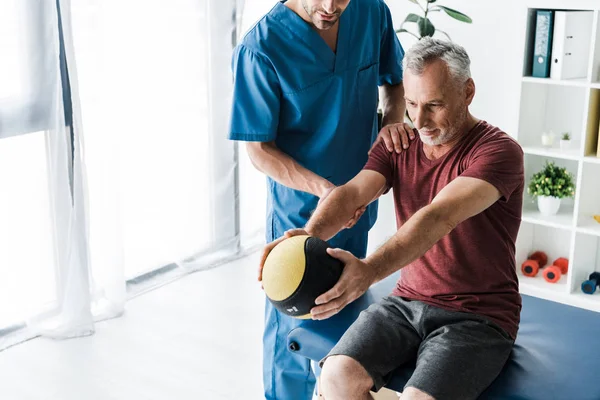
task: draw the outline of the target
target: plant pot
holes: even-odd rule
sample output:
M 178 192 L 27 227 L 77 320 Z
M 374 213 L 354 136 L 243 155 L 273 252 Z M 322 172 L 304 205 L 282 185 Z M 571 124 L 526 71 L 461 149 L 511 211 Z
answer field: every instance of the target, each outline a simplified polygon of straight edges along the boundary
M 569 149 L 571 144 L 571 140 L 565 140 L 561 139 L 560 142 L 560 148 L 561 150 L 565 150 Z
M 561 199 L 556 197 L 548 196 L 537 196 L 537 202 L 538 208 L 541 214 L 547 216 L 555 215 L 558 211 L 560 207 Z

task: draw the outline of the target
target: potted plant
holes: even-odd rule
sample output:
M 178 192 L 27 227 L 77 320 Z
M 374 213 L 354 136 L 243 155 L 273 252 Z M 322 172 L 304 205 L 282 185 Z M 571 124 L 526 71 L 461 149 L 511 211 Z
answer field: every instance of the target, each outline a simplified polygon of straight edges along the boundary
M 434 4 L 437 0 L 407 0 L 415 4 L 420 8 L 422 15 L 418 15 L 413 13 L 408 14 L 408 15 L 396 31 L 398 33 L 407 33 L 413 36 L 417 39 L 420 39 L 426 36 L 433 36 L 437 31 L 445 35 L 450 40 L 450 36 L 445 32 L 439 29 L 436 29 L 429 17 L 432 13 L 443 12 L 449 16 L 459 21 L 467 23 L 472 23 L 472 19 L 466 15 L 456 10 L 438 4 Z M 417 26 L 417 33 L 414 33 L 404 28 L 406 23 L 415 23 Z
M 568 132 L 563 132 L 561 137 L 560 144 L 560 149 L 563 150 L 569 149 L 571 141 L 570 133 Z
M 562 198 L 574 197 L 575 191 L 575 186 L 572 174 L 568 172 L 566 168 L 556 166 L 554 162 L 550 162 L 546 161 L 544 168 L 532 177 L 528 187 L 528 193 L 534 197 L 537 197 L 537 203 L 539 211 L 543 215 L 553 215 L 558 212 Z

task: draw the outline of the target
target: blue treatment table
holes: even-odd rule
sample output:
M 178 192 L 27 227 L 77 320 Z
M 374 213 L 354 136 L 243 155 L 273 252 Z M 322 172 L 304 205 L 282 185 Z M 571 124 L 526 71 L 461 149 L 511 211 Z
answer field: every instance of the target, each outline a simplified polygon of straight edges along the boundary
M 511 356 L 500 375 L 479 399 L 550 400 L 600 400 L 600 313 L 586 310 L 550 301 L 524 295 L 519 333 Z M 288 334 L 288 349 L 315 361 L 321 360 L 337 342 L 347 328 L 357 317 L 359 313 L 375 301 L 390 293 L 396 280 L 395 275 L 373 286 L 360 298 L 333 317 L 324 321 L 316 321 L 308 320 Z M 395 371 L 387 387 L 400 392 L 414 370 L 414 365 L 408 365 Z

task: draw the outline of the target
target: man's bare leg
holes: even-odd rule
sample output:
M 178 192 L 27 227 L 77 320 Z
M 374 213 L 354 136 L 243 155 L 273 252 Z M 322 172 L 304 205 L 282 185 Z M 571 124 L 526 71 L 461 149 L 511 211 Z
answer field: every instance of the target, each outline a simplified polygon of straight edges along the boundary
M 373 385 L 373 380 L 360 363 L 350 357 L 342 355 L 336 355 L 328 358 L 324 364 L 320 378 L 320 392 L 324 400 L 374 400 L 369 391 Z
M 400 400 L 435 400 L 435 398 L 424 392 L 420 390 L 413 387 L 407 387 L 402 393 L 401 397 L 400 395 Z

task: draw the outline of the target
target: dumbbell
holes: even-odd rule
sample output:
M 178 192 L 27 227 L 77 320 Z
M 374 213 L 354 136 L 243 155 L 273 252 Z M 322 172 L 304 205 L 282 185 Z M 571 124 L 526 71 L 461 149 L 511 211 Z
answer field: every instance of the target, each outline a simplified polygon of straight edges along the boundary
M 523 275 L 530 277 L 535 277 L 540 269 L 546 265 L 548 261 L 548 257 L 545 253 L 540 251 L 536 251 L 528 257 L 528 259 L 522 264 L 521 269 Z
M 543 272 L 543 276 L 546 281 L 550 283 L 556 283 L 561 277 L 561 275 L 567 274 L 568 270 L 568 259 L 564 258 L 565 257 L 560 257 L 554 261 L 552 265 L 545 268 Z
M 594 273 L 590 274 L 589 279 L 583 282 L 581 286 L 582 291 L 587 294 L 592 294 L 596 291 L 596 287 L 600 285 L 600 272 L 592 272 Z

